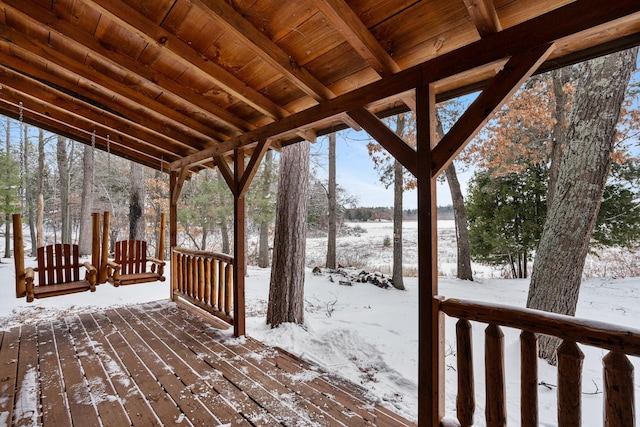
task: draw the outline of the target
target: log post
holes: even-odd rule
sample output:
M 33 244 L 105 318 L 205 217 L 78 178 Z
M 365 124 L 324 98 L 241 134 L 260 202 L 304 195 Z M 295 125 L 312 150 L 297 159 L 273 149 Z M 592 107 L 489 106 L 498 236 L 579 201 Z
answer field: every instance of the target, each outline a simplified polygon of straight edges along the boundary
M 504 373 L 504 335 L 500 327 L 494 324 L 490 324 L 485 330 L 485 361 L 486 383 L 486 419 L 487 427 L 506 427 L 506 408 L 505 403 L 506 397 Z
M 611 351 L 603 358 L 604 370 L 604 427 L 635 427 L 634 370 L 633 366 L 626 355 L 620 352 Z
M 91 264 L 98 270 L 100 269 L 101 251 L 100 226 L 100 213 L 94 212 L 92 215 L 92 241 L 91 260 Z
M 95 266 L 98 268 L 98 283 L 101 284 L 107 282 L 107 267 L 109 251 L 109 244 L 110 212 L 106 211 L 103 214 L 102 242 L 101 245 L 101 257 L 99 266 Z
M 165 260 L 165 245 L 166 223 L 166 213 L 161 213 L 159 228 L 160 227 L 158 246 L 157 244 L 158 249 L 157 258 L 161 260 Z
M 171 269 L 170 267 L 171 274 L 170 293 L 170 297 L 173 302 L 177 300 L 175 293 L 179 287 L 179 281 L 181 270 L 181 256 L 177 252 L 171 251 L 170 255 L 171 259 Z
M 197 257 L 198 285 L 198 300 L 202 302 L 206 302 L 205 295 L 205 272 L 204 257 Z
M 456 403 L 457 417 L 461 427 L 471 427 L 473 424 L 475 405 L 474 380 L 472 348 L 472 328 L 471 323 L 467 320 L 460 319 L 456 325 L 457 357 L 457 366 L 458 388 Z
M 538 383 L 538 375 L 537 338 L 534 333 L 527 331 L 522 331 L 520 336 L 521 356 L 521 427 L 538 427 L 538 393 L 537 389 Z
M 12 214 L 14 259 L 16 283 L 16 298 L 18 298 L 26 296 L 25 272 L 24 261 L 25 261 L 24 254 L 24 244 L 22 228 L 22 218 L 21 214 Z
M 234 250 L 233 273 L 233 312 L 234 336 L 238 337 L 246 335 L 245 316 L 245 258 L 246 254 L 245 241 L 245 200 L 244 195 L 239 194 L 239 187 L 245 170 L 245 156 L 243 150 L 236 149 L 234 153 L 234 175 L 235 185 L 238 186 L 238 190 L 234 193 Z M 226 292 L 227 300 L 231 296 L 229 292 Z M 228 305 L 225 300 L 225 307 Z
M 563 427 L 576 426 L 581 425 L 581 392 L 582 368 L 584 355 L 575 342 L 565 340 L 559 347 L 557 351 L 558 363 L 558 426 Z

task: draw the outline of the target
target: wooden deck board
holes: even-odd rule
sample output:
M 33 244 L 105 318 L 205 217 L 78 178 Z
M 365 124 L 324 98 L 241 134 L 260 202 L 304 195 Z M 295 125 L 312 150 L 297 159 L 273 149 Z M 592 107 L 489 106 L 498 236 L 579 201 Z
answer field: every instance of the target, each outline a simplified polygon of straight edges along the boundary
M 312 366 L 282 351 L 267 347 L 249 338 L 230 340 L 229 332 L 217 329 L 202 319 L 168 301 L 164 301 L 54 319 L 35 326 L 23 326 L 0 333 L 0 418 L 15 426 L 125 425 L 262 426 L 393 426 L 413 425 L 400 417 L 365 400 L 358 388 L 336 380 Z

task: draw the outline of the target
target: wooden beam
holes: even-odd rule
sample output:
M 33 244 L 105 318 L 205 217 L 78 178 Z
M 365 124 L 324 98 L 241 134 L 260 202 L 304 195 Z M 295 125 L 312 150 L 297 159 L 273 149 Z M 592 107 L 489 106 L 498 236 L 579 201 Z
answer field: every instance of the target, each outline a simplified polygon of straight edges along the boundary
M 123 2 L 106 2 L 99 4 L 93 0 L 91 7 L 129 31 L 140 37 L 153 46 L 160 49 L 167 55 L 177 62 L 196 72 L 203 78 L 212 82 L 253 108 L 273 119 L 277 119 L 286 116 L 288 112 L 259 92 L 251 88 L 218 65 L 202 56 L 191 47 Z
M 233 291 L 234 337 L 240 337 L 246 335 L 246 330 L 245 289 L 245 258 L 246 254 L 245 239 L 246 214 L 244 197 L 238 192 L 234 197 L 234 251 L 233 274 Z M 236 184 L 241 181 L 245 171 L 244 158 L 244 153 L 242 149 L 235 150 L 234 173 L 233 177 Z
M 271 143 L 271 140 L 265 140 L 260 142 L 259 142 L 251 157 L 250 161 L 246 169 L 242 175 L 242 177 L 238 185 L 238 195 L 243 198 L 257 172 L 261 162 L 264 156 L 270 147 Z
M 418 258 L 420 267 L 418 275 L 419 327 L 418 336 L 418 426 L 439 426 L 444 414 L 444 315 L 439 311 L 439 302 L 435 298 L 438 292 L 437 212 L 436 181 L 430 168 L 432 148 L 436 140 L 435 109 L 435 91 L 432 84 L 428 86 L 419 86 L 416 90 L 417 111 L 416 116 L 418 171 L 417 177 L 418 207 Z
M 197 163 L 211 156 L 212 151 L 220 153 L 224 150 L 232 150 L 265 138 L 277 137 L 290 131 L 340 114 L 412 89 L 426 82 L 434 82 L 483 65 L 492 63 L 510 56 L 520 54 L 537 46 L 545 46 L 558 40 L 606 23 L 627 17 L 640 12 L 640 3 L 636 0 L 621 0 L 611 3 L 604 3 L 599 0 L 578 0 L 567 5 L 525 22 L 494 34 L 463 47 L 402 71 L 384 79 L 362 87 L 335 98 L 324 101 L 318 105 L 223 142 L 220 147 L 215 147 L 186 157 L 171 164 L 171 169 L 177 169 L 184 165 Z
M 64 39 L 64 43 L 71 46 L 76 45 L 91 53 L 92 60 L 97 60 L 136 74 L 140 80 L 145 82 L 146 86 L 157 87 L 157 91 L 163 93 L 163 96 L 172 96 L 190 104 L 193 112 L 191 116 L 196 116 L 195 112 L 197 111 L 224 126 L 240 131 L 252 130 L 254 126 L 242 120 L 208 99 L 189 90 L 143 63 L 112 49 L 107 49 L 91 35 L 83 31 L 80 27 L 57 16 L 50 11 L 28 0 L 2 0 L 6 8 L 19 16 L 21 20 L 32 22 L 44 28 L 50 28 L 54 30 L 51 37 L 59 37 Z M 132 88 L 140 91 L 142 85 L 137 85 Z M 129 111 L 133 110 L 129 105 Z
M 219 155 L 213 157 L 214 163 L 219 169 L 229 188 L 232 193 L 235 197 L 238 197 L 239 193 L 238 181 L 235 180 L 234 175 L 234 171 L 231 170 L 227 161 L 223 156 Z
M 180 195 L 185 181 L 189 173 L 189 167 L 183 167 L 176 176 L 175 181 L 172 186 L 170 182 L 171 197 L 170 202 L 172 204 L 177 204 Z
M 316 6 L 330 22 L 333 28 L 339 32 L 361 57 L 365 59 L 374 70 L 380 75 L 384 77 L 391 75 L 400 71 L 400 67 L 397 64 L 368 29 L 349 5 L 343 0 L 313 0 Z
M 191 0 L 194 4 L 198 5 L 227 30 L 233 33 L 235 37 L 241 38 L 256 55 L 272 66 L 305 93 L 318 101 L 335 97 L 334 93 L 325 86 L 305 68 L 295 63 L 291 56 L 260 31 L 224 0 Z
M 352 110 L 347 113 L 350 117 L 362 126 L 362 128 L 380 144 L 408 170 L 416 177 L 418 166 L 417 160 L 416 151 L 412 148 L 399 136 L 385 125 L 381 120 L 364 108 Z
M 476 134 L 490 118 L 494 112 L 504 104 L 528 77 L 533 73 L 552 51 L 553 43 L 545 46 L 541 46 L 513 57 L 506 63 L 504 67 L 488 85 L 482 93 L 478 96 L 434 149 L 432 155 L 432 172 L 435 177 L 441 172 Z
M 481 37 L 484 37 L 502 30 L 501 24 L 493 3 L 493 0 L 463 0 L 466 6 L 472 21 Z

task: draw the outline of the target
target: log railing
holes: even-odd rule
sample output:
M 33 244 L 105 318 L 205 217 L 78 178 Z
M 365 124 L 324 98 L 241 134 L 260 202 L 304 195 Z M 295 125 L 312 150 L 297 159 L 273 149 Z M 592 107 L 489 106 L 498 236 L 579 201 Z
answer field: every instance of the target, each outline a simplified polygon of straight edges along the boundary
M 521 330 L 521 391 L 521 427 L 538 426 L 537 367 L 537 334 L 555 336 L 563 341 L 557 352 L 558 362 L 558 427 L 581 426 L 581 384 L 583 355 L 577 343 L 609 350 L 603 359 L 604 371 L 604 425 L 608 427 L 635 427 L 634 388 L 633 366 L 626 355 L 640 356 L 640 330 L 599 322 L 591 321 L 529 309 L 509 307 L 501 305 L 435 297 L 440 301 L 440 310 L 451 317 L 459 319 L 456 325 L 458 388 L 456 404 L 457 419 L 461 427 L 470 427 L 473 423 L 475 403 L 471 320 L 488 324 L 485 330 L 486 423 L 488 427 L 505 426 L 507 417 L 505 396 L 504 343 L 501 326 Z
M 177 247 L 172 250 L 172 300 L 182 299 L 218 317 L 228 323 L 233 324 L 232 284 L 233 280 L 233 257 L 221 253 L 191 250 Z

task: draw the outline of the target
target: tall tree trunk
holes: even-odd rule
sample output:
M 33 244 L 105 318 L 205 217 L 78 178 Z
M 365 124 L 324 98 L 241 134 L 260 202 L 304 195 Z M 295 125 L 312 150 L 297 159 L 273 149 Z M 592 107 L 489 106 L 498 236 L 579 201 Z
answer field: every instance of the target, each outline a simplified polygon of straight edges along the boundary
M 452 162 L 445 170 L 446 179 L 450 190 L 452 201 L 454 214 L 457 245 L 457 278 L 464 280 L 468 280 L 473 281 L 473 274 L 471 266 L 470 246 L 469 242 L 468 225 L 464 200 L 454 163 Z
M 632 72 L 635 68 L 638 48 L 590 60 L 582 65 L 567 132 L 566 145 L 559 173 L 555 196 L 549 209 L 535 260 L 527 302 L 527 307 L 573 316 L 576 309 L 584 264 L 591 236 L 602 198 L 603 191 L 609 172 L 616 129 L 626 89 Z M 558 339 L 540 338 L 539 355 L 554 364 Z
M 144 184 L 144 173 L 142 165 L 132 162 L 130 164 L 130 192 L 129 215 L 129 239 L 145 240 L 144 204 L 145 197 Z
M 337 232 L 336 217 L 336 134 L 332 132 L 329 136 L 329 146 L 328 161 L 329 165 L 328 188 L 328 238 L 327 245 L 326 268 L 332 269 L 336 269 L 336 236 Z
M 155 224 L 157 224 L 156 229 L 157 227 L 155 238 L 156 242 L 156 246 L 157 258 L 163 260 L 165 259 L 165 253 L 159 253 L 161 236 L 160 233 L 160 229 L 162 210 L 162 205 L 160 201 L 156 204 L 155 217 Z M 164 197 L 162 189 L 163 188 L 160 183 L 165 177 L 163 172 L 159 170 L 155 170 L 155 180 L 157 184 L 158 192 L 157 197 L 159 198 Z M 205 240 L 206 243 L 206 237 Z
M 61 136 L 58 136 L 57 141 L 57 161 L 59 177 L 60 204 L 61 220 L 61 243 L 71 243 L 71 224 L 70 217 L 69 194 L 69 184 L 70 178 L 67 151 L 67 139 Z
M 464 199 L 453 161 L 445 170 L 445 175 L 449 188 L 451 196 L 454 214 L 457 248 L 457 278 L 464 280 L 468 280 L 473 281 L 473 274 L 471 266 L 471 256 L 466 208 L 464 203 Z M 439 139 L 444 138 L 444 131 L 440 117 L 437 113 L 436 116 L 436 131 Z
M 92 231 L 92 224 L 91 217 L 93 209 L 94 166 L 94 148 L 89 145 L 85 145 L 83 155 L 83 186 L 81 196 L 80 229 L 78 241 L 79 247 L 79 253 L 82 255 L 87 255 L 91 253 L 92 247 L 92 239 L 90 234 Z
M 23 132 L 24 150 L 24 155 L 22 168 L 25 182 L 25 194 L 27 205 L 27 213 L 31 245 L 31 252 L 34 256 L 37 252 L 35 224 L 35 220 L 36 198 L 37 200 L 36 190 L 32 184 L 28 164 L 30 145 L 28 139 L 28 132 L 29 126 L 25 123 L 20 132 Z
M 38 141 L 38 194 L 36 220 L 36 233 L 37 247 L 44 247 L 43 224 L 44 200 L 44 160 L 45 155 L 44 150 L 45 141 L 44 136 L 44 131 L 39 128 Z M 34 256 L 37 252 L 33 252 Z
M 263 218 L 259 226 L 260 230 L 259 237 L 258 264 L 259 268 L 265 268 L 269 267 L 269 221 Z M 264 178 L 262 187 L 263 195 L 268 195 L 271 191 L 271 177 L 273 165 L 273 154 L 270 149 L 265 155 L 264 162 L 264 171 L 263 169 Z
M 572 67 L 565 67 L 551 72 L 555 102 L 555 123 L 552 132 L 552 147 L 550 157 L 549 176 L 547 190 L 547 205 L 550 206 L 554 198 L 561 161 L 566 139 L 566 130 L 567 108 L 569 101 L 569 95 L 564 92 L 563 88 L 571 79 L 572 71 Z
M 9 211 L 9 207 L 11 203 L 11 197 L 7 194 L 5 198 L 5 251 L 4 258 L 11 258 L 11 214 Z M 10 157 L 11 141 L 10 134 L 10 130 L 11 120 L 8 116 L 6 119 L 6 133 L 5 150 L 5 154 L 8 160 Z M 9 171 L 5 171 L 6 174 Z
M 227 218 L 222 218 L 221 221 L 221 228 L 222 248 L 222 252 L 226 254 L 230 254 L 230 240 L 228 223 Z
M 286 322 L 303 323 L 304 305 L 304 295 L 306 227 L 308 202 L 310 142 L 304 141 L 300 143 L 287 146 L 282 149 L 279 179 L 273 257 L 267 313 L 267 323 L 274 327 Z
M 404 172 L 401 164 L 398 160 L 394 160 L 393 168 L 394 176 L 394 204 L 393 227 L 393 254 L 392 277 L 392 283 L 395 288 L 401 290 L 405 289 L 403 278 L 403 257 L 402 253 L 403 247 L 402 231 L 403 213 Z M 397 116 L 395 133 L 401 138 L 403 137 L 406 123 L 404 113 Z

